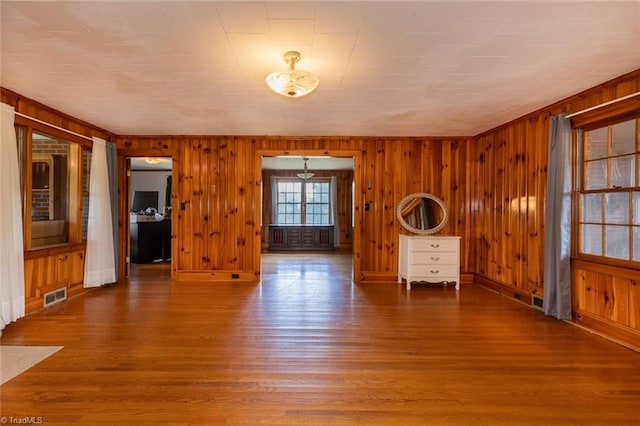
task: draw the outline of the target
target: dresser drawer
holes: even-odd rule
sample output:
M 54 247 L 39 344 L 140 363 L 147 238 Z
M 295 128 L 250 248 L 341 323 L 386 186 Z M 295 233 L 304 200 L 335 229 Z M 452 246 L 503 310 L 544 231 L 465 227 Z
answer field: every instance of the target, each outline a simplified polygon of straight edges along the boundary
M 456 290 L 460 290 L 460 237 L 452 236 L 411 236 L 400 234 L 399 239 L 398 284 L 405 278 L 407 290 L 411 290 L 411 282 L 424 281 L 434 283 L 455 283 Z
M 457 277 L 459 273 L 459 265 L 414 265 L 411 269 L 410 276 L 415 280 L 423 279 L 427 280 L 431 279 L 438 280 L 452 279 L 452 277 Z
M 459 251 L 460 243 L 459 239 L 438 239 L 434 238 L 429 240 L 425 239 L 415 240 L 411 242 L 412 246 L 412 251 L 449 251 L 447 252 Z
M 423 265 L 427 264 L 432 265 L 459 264 L 459 251 L 442 252 L 436 251 L 429 252 L 425 251 L 419 252 L 413 252 L 409 254 L 410 264 L 415 265 Z

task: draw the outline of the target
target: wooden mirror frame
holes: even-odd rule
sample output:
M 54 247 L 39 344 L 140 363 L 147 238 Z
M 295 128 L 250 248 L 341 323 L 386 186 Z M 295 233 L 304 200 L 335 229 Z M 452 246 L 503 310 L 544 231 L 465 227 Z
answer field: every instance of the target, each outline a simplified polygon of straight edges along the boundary
M 421 192 L 417 193 L 413 193 L 406 196 L 399 202 L 396 211 L 396 215 L 401 226 L 406 230 L 412 233 L 420 235 L 429 235 L 434 234 L 442 230 L 447 223 L 449 214 L 447 207 L 441 199 L 431 194 Z M 442 220 L 434 227 L 427 229 L 422 229 L 412 226 L 405 221 L 402 213 L 411 201 L 424 198 L 431 199 L 437 203 L 442 210 Z

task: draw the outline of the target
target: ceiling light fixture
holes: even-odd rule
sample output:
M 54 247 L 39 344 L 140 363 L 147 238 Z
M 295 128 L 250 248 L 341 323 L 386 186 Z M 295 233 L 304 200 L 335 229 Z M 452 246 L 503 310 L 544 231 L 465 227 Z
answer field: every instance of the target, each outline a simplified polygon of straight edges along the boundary
M 266 78 L 266 83 L 272 90 L 281 95 L 288 97 L 300 97 L 308 94 L 315 90 L 319 84 L 319 78 L 315 75 L 307 71 L 295 70 L 295 64 L 300 60 L 301 56 L 299 52 L 295 51 L 289 51 L 284 54 L 284 60 L 289 66 L 289 70 L 276 71 L 269 74 Z
M 308 172 L 307 163 L 308 158 L 304 158 L 304 168 L 302 173 L 298 173 L 297 176 L 302 179 L 305 180 L 307 180 L 313 177 L 314 175 L 314 173 L 312 173 Z
M 143 160 L 147 163 L 151 165 L 155 165 L 160 163 L 162 160 L 159 158 L 151 157 L 147 157 Z

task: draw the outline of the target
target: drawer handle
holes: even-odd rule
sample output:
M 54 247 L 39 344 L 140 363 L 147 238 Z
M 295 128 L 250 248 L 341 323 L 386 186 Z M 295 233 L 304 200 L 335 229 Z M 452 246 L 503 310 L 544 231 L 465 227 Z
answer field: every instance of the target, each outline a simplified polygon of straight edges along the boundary
M 438 248 L 441 246 L 438 244 L 431 244 L 429 245 L 433 248 Z
M 437 261 L 441 258 L 437 257 L 431 257 L 430 259 L 433 261 Z
M 431 270 L 429 271 L 433 274 L 438 274 L 439 272 L 439 270 Z

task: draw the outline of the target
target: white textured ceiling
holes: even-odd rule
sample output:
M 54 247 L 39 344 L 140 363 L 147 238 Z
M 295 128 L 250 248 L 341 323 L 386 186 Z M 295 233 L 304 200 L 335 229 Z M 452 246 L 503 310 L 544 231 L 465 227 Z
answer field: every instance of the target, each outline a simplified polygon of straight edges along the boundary
M 1 0 L 1 86 L 118 134 L 333 135 L 407 135 L 411 136 L 474 135 L 556 101 L 640 67 L 640 1 L 614 2 L 485 1 L 447 2 L 419 1 L 248 1 L 45 1 L 41 2 Z M 303 56 L 297 67 L 318 74 L 321 86 L 306 98 L 288 99 L 270 92 L 263 79 L 271 71 L 286 67 L 281 55 L 288 50 L 299 50 Z

